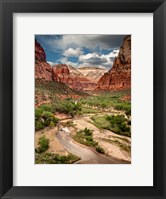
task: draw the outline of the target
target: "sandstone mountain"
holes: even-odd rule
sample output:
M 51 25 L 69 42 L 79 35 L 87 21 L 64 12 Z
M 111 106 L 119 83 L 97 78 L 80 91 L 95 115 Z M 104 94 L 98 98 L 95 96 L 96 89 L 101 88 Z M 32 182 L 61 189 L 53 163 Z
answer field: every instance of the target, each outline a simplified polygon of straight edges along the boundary
M 86 91 L 90 90 L 94 90 L 96 87 L 96 83 L 93 82 L 88 79 L 80 72 L 75 68 L 74 67 L 63 64 L 56 65 L 52 67 L 51 65 L 46 62 L 46 55 L 44 50 L 37 40 L 35 40 L 35 79 L 41 79 L 47 81 L 51 81 L 55 82 L 64 83 L 71 88 L 78 90 Z
M 104 68 L 100 68 L 96 67 L 91 66 L 93 67 L 79 67 L 77 70 L 82 73 L 85 77 L 91 81 L 92 81 L 96 83 L 100 80 L 99 79 L 103 76 L 103 74 L 107 72 L 108 71 Z
M 59 82 L 67 84 L 69 87 L 78 90 L 82 90 L 86 91 L 90 90 L 94 90 L 96 86 L 96 82 L 95 84 L 91 79 L 91 81 L 80 72 L 80 71 L 73 67 L 69 65 L 62 64 L 58 64 L 58 65 L 53 66 L 53 80 Z
M 131 36 L 126 36 L 121 47 L 118 55 L 114 62 L 113 67 L 106 73 L 102 76 L 98 82 L 99 86 L 98 84 L 97 90 L 121 90 L 131 88 Z
M 76 68 L 69 65 L 64 64 L 60 64 L 52 66 L 46 62 L 46 55 L 44 50 L 37 40 L 35 40 L 35 79 L 41 79 L 47 81 L 55 82 L 64 83 L 71 88 L 81 91 L 105 90 L 121 90 L 126 89 L 131 87 L 131 36 L 125 37 L 117 58 L 116 57 L 112 68 L 107 72 L 105 68 L 91 67 L 84 67 Z
M 46 61 L 46 55 L 44 50 L 41 46 L 37 40 L 35 40 L 35 78 L 38 79 L 43 79 L 48 81 L 52 81 L 52 68 Z

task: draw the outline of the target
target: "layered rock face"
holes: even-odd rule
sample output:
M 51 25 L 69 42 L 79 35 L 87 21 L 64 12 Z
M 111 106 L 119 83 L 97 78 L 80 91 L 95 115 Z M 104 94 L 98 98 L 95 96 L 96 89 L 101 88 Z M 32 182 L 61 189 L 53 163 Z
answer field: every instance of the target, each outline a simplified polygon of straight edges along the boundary
M 116 57 L 112 68 L 106 73 L 102 76 L 98 82 L 98 85 L 97 90 L 121 90 L 129 88 L 131 88 L 131 36 L 126 36 L 121 47 L 117 59 Z
M 83 91 L 89 90 L 93 90 L 95 87 L 95 83 L 92 82 L 88 79 L 81 73 L 76 69 L 74 67 L 63 64 L 61 64 L 53 66 L 53 70 L 52 74 L 53 81 L 64 83 L 68 85 L 71 88 L 79 90 L 85 90 Z
M 44 50 L 37 40 L 35 40 L 35 79 L 42 79 L 48 81 L 54 81 L 67 84 L 71 88 L 78 90 L 86 91 L 101 90 L 119 90 L 126 89 L 131 87 L 131 35 L 124 38 L 123 44 L 120 49 L 118 56 L 115 60 L 112 68 L 107 72 L 105 68 L 89 67 L 82 67 L 77 69 L 71 66 L 65 65 L 66 64 L 61 64 L 53 66 L 53 67 L 46 62 L 46 55 Z
M 46 55 L 44 50 L 37 40 L 35 40 L 35 79 L 42 79 L 46 81 L 55 81 L 60 83 L 64 83 L 70 87 L 71 88 L 78 90 L 88 91 L 89 90 L 93 90 L 96 88 L 96 84 L 88 79 L 80 72 L 76 69 L 74 67 L 63 64 L 56 65 L 52 67 L 51 65 L 46 62 Z
M 38 79 L 43 79 L 48 81 L 52 81 L 52 68 L 46 61 L 46 55 L 44 50 L 38 42 L 39 41 L 35 40 L 35 78 Z
M 91 67 L 81 67 L 77 69 L 78 71 L 82 73 L 85 77 L 91 81 L 94 81 L 92 82 L 97 83 L 99 80 L 107 71 L 105 68 Z

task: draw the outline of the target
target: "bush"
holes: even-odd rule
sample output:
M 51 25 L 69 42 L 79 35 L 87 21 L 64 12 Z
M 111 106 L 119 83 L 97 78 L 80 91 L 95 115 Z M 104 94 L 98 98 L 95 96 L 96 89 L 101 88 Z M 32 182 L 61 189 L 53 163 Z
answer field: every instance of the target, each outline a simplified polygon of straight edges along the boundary
M 121 135 L 125 135 L 130 137 L 131 135 L 131 129 L 129 124 L 131 123 L 127 121 L 129 120 L 125 118 L 124 115 L 111 115 L 109 116 L 105 116 L 93 117 L 91 118 L 96 126 L 99 128 L 101 128 L 113 131 L 113 132 Z
M 115 106 L 114 108 L 118 110 L 124 110 L 126 115 L 129 116 L 131 115 L 131 104 L 129 103 L 121 103 L 120 105 L 120 103 L 116 105 Z
M 87 136 L 92 136 L 92 130 L 91 130 L 86 127 L 83 131 L 86 137 Z
M 51 112 L 47 111 L 43 111 L 42 108 L 36 108 L 35 111 L 35 130 L 40 130 L 48 126 L 53 127 L 54 125 L 55 127 L 58 122 L 58 118 L 55 117 Z
M 39 143 L 38 141 L 39 146 L 37 150 L 39 152 L 37 153 L 42 153 L 48 150 L 49 146 L 49 139 L 48 139 L 44 136 L 43 136 L 39 138 Z
M 75 103 L 73 100 L 67 99 L 66 100 L 56 101 L 53 103 L 52 107 L 52 111 L 54 112 L 58 112 L 67 114 L 73 117 L 78 113 L 79 113 L 80 110 L 81 112 L 81 107 L 79 103 Z
M 51 111 L 51 106 L 49 105 L 44 104 L 40 106 L 40 108 L 42 111 L 46 111 L 51 112 L 52 110 Z
M 126 111 L 125 112 L 125 114 L 129 116 L 130 114 L 131 116 L 131 102 L 127 101 L 123 101 L 121 100 L 122 96 L 126 95 L 124 91 L 124 94 L 121 90 L 121 92 L 107 93 L 101 94 L 97 96 L 92 96 L 84 98 L 81 99 L 80 102 L 82 105 L 87 105 L 91 107 L 95 106 L 103 109 L 113 107 L 118 110 Z
M 93 131 L 87 128 L 86 128 L 83 130 L 78 131 L 76 135 L 75 134 L 74 139 L 78 142 L 82 144 L 84 144 L 88 146 L 94 147 L 95 148 L 97 152 L 102 153 L 104 153 L 104 148 L 103 150 L 100 146 L 99 147 L 97 142 L 93 140 Z
M 97 152 L 102 153 L 104 154 L 105 152 L 103 148 L 99 146 L 97 146 L 96 149 Z
M 47 153 L 36 153 L 35 156 L 35 160 L 36 164 L 70 164 L 75 162 L 79 160 L 81 159 L 79 157 L 72 154 L 70 154 L 66 156 L 61 156 L 57 154 L 51 153 L 45 152 Z

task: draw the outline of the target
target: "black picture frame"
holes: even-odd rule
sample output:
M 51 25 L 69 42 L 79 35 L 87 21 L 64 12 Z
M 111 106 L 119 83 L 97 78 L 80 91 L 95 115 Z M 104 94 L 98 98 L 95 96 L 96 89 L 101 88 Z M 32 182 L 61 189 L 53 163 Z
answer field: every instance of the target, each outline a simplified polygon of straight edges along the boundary
M 166 122 L 163 121 L 166 119 L 166 58 L 166 0 L 88 0 L 47 0 L 0 0 L 0 82 L 0 194 L 1 198 L 51 198 L 63 199 L 70 198 L 85 199 L 92 198 L 110 198 L 117 199 L 121 198 L 126 199 L 130 198 L 145 199 L 165 199 L 166 197 Z M 154 116 L 153 114 L 154 122 L 153 130 L 154 128 L 154 175 L 154 186 L 145 187 L 141 186 L 137 187 L 133 186 L 129 187 L 79 187 L 13 187 L 13 69 L 13 13 L 50 13 L 52 12 L 59 12 L 73 13 L 77 12 L 94 13 L 153 13 L 154 29 L 154 46 L 153 50 L 154 54 L 153 66 L 154 74 Z

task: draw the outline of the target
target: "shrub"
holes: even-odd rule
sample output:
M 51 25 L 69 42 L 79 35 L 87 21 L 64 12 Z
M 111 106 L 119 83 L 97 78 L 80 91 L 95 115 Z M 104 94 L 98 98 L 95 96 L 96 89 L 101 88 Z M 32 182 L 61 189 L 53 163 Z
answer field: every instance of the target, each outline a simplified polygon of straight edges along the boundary
M 125 118 L 124 115 L 108 115 L 110 116 L 105 116 L 93 117 L 91 118 L 96 126 L 99 128 L 101 128 L 113 131 L 113 132 L 121 135 L 125 135 L 130 137 L 131 135 L 131 129 L 129 124 L 131 123 L 128 123 L 128 119 Z
M 66 156 L 61 156 L 57 154 L 45 152 L 46 153 L 35 153 L 35 160 L 36 164 L 70 164 L 75 162 L 79 160 L 81 159 L 79 157 L 72 154 L 70 154 Z
M 51 112 L 52 110 L 51 111 L 51 106 L 49 105 L 44 104 L 40 106 L 40 108 L 42 111 L 46 111 Z
M 49 139 L 48 139 L 44 136 L 43 136 L 39 138 L 39 143 L 38 141 L 39 146 L 37 150 L 39 153 L 42 153 L 48 150 L 49 146 Z
M 67 99 L 68 100 L 55 101 L 52 106 L 52 111 L 54 112 L 58 112 L 68 114 L 73 117 L 78 113 L 79 113 L 80 110 L 81 112 L 81 107 L 79 103 L 75 103 L 73 100 Z
M 122 102 L 124 103 L 118 103 L 117 106 L 116 104 L 114 108 L 118 110 L 124 110 L 126 115 L 129 116 L 131 115 L 131 104 L 130 103 L 126 103 Z
M 35 111 L 35 130 L 40 130 L 48 126 L 53 127 L 54 125 L 55 127 L 58 122 L 58 118 L 55 117 L 51 112 L 47 111 L 43 111 L 42 108 L 36 108 Z
M 93 138 L 93 131 L 87 128 L 86 128 L 83 130 L 78 131 L 76 135 L 75 134 L 74 139 L 78 142 L 82 144 L 84 144 L 88 146 L 94 147 L 96 150 L 97 151 L 98 149 L 98 152 L 103 153 L 104 153 L 104 149 L 103 151 L 102 148 L 98 146 L 98 142 L 94 141 Z
M 96 150 L 97 152 L 101 153 L 105 153 L 104 149 L 102 147 L 98 146 L 97 145 Z
M 86 127 L 83 131 L 86 137 L 87 136 L 91 136 L 93 131 L 89 129 Z

